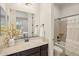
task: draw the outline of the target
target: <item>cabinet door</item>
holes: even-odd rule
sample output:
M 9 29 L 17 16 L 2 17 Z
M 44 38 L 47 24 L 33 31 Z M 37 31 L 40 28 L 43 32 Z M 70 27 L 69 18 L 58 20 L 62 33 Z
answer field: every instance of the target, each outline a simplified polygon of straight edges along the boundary
M 40 52 L 35 52 L 37 53 L 34 53 L 28 56 L 40 56 Z
M 22 52 L 21 54 L 27 56 L 34 56 L 39 55 L 40 57 L 40 47 L 35 47 L 37 48 L 33 48 Z
M 42 46 L 41 46 L 40 50 L 42 51 L 40 52 L 42 57 L 43 56 L 48 56 L 48 45 L 47 44 Z
M 40 47 L 36 47 L 36 48 L 29 49 L 24 51 L 18 52 L 7 56 L 40 56 Z
M 16 53 L 8 55 L 6 56 L 21 56 L 21 53 L 19 52 Z

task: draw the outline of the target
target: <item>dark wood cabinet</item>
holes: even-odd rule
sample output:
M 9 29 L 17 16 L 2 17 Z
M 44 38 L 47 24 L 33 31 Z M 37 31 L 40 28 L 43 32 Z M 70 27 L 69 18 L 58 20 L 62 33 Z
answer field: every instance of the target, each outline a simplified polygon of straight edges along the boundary
M 48 56 L 48 44 L 47 44 L 45 45 L 44 45 L 30 49 L 19 52 L 13 54 L 7 55 L 10 56 Z
M 45 45 L 41 46 L 40 50 L 41 56 L 48 56 L 48 45 Z

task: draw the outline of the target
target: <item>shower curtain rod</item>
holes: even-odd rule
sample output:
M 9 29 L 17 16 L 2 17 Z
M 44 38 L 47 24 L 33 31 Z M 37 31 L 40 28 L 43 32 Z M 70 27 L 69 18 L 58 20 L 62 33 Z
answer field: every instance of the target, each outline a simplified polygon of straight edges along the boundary
M 75 16 L 79 15 L 79 14 L 75 14 L 73 15 L 68 15 L 70 16 L 61 17 L 54 20 L 60 20 L 66 18 Z

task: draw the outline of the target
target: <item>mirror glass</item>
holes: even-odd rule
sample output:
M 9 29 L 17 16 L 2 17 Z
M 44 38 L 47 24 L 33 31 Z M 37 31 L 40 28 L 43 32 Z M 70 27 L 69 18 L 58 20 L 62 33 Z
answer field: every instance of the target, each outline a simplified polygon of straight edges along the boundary
M 38 29 L 38 25 L 34 24 L 37 22 L 35 22 L 36 18 L 35 19 L 35 14 L 25 12 L 17 10 L 16 13 L 16 30 L 17 28 L 20 32 L 20 34 L 22 34 L 26 32 L 27 34 L 28 32 L 28 37 L 37 37 L 38 35 L 39 30 L 38 31 L 39 27 Z
M 16 11 L 16 28 L 21 31 L 24 32 L 28 32 L 28 14 L 20 11 Z

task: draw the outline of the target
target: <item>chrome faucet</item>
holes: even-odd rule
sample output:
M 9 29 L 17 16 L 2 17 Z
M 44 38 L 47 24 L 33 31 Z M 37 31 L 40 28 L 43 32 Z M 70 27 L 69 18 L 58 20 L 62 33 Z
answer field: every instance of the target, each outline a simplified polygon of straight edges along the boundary
M 26 43 L 27 42 L 29 41 L 28 37 L 28 33 L 27 32 L 23 32 L 23 37 Z

